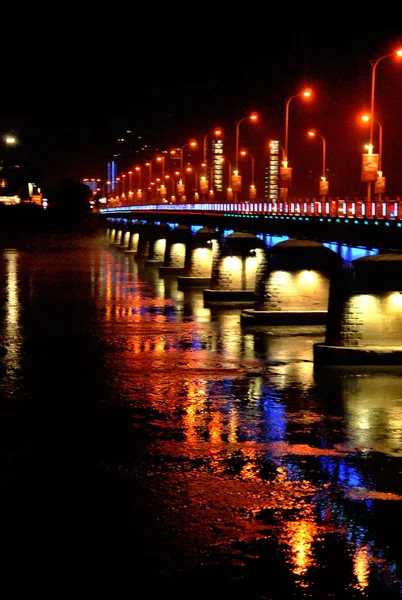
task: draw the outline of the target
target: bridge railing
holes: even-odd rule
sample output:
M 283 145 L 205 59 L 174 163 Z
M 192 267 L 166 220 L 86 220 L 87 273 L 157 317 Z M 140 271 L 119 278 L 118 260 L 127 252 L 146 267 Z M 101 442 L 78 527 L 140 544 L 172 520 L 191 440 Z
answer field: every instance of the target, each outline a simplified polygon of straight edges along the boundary
M 323 200 L 315 199 L 292 199 L 288 201 L 275 201 L 241 202 L 236 203 L 228 202 L 184 204 L 160 204 L 124 206 L 118 206 L 112 205 L 100 210 L 102 214 L 113 214 L 142 211 L 165 211 L 214 212 L 237 213 L 241 214 L 301 216 L 301 217 L 320 216 L 342 218 L 391 219 L 402 219 L 402 197 L 394 200 L 388 199 L 371 201 L 355 199 L 327 199 Z

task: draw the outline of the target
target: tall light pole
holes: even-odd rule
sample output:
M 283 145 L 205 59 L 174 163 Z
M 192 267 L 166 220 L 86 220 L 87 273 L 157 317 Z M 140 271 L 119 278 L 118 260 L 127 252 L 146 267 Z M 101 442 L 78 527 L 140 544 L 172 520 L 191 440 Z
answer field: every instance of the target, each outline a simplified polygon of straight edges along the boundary
M 232 174 L 232 167 L 231 163 L 228 158 L 222 157 L 221 158 L 221 163 L 223 163 L 226 161 L 228 165 L 228 179 L 227 196 L 230 196 L 232 192 L 231 184 Z
M 253 154 L 252 154 L 247 150 L 243 150 L 239 153 L 243 156 L 250 156 L 251 160 L 251 185 L 255 186 L 254 185 L 254 178 L 255 162 Z
M 249 197 L 250 200 L 254 199 L 256 195 L 256 192 L 254 178 L 255 162 L 253 154 L 251 153 L 247 150 L 243 150 L 239 153 L 243 156 L 250 156 L 251 160 L 251 181 Z
M 148 189 L 150 192 L 150 200 L 152 200 L 152 189 L 151 185 L 152 179 L 152 159 L 145 163 L 146 168 L 147 166 L 148 168 Z M 148 193 L 146 193 L 146 199 L 148 199 Z
M 371 61 L 372 70 L 371 75 L 371 95 L 370 114 L 371 118 L 370 123 L 370 134 L 368 150 L 368 154 L 372 154 L 373 144 L 373 126 L 375 119 L 375 87 L 376 69 L 379 62 L 386 58 L 393 56 L 402 57 L 402 49 L 398 49 L 396 52 L 384 55 L 373 61 Z M 371 202 L 371 181 L 367 181 L 367 200 Z
M 221 135 L 222 133 L 221 129 L 217 128 L 212 132 L 206 133 L 203 139 L 203 158 L 204 169 L 204 174 L 206 177 L 208 172 L 207 159 L 207 139 L 211 134 L 212 133 L 217 137 Z
M 258 115 L 255 113 L 251 113 L 250 115 L 241 119 L 236 122 L 236 139 L 235 162 L 235 172 L 237 176 L 239 173 L 239 146 L 240 128 L 240 124 L 245 121 L 248 120 L 255 122 L 258 118 Z M 237 188 L 234 192 L 234 197 L 236 203 L 237 200 Z
M 159 158 L 158 156 L 156 160 L 159 162 L 161 162 L 161 178 L 164 179 L 165 173 L 165 158 L 164 156 L 160 156 Z
M 324 136 L 323 136 L 314 129 L 312 129 L 307 132 L 309 137 L 313 138 L 317 136 L 322 139 L 322 172 L 320 190 L 320 195 L 325 196 L 328 192 L 327 188 L 328 186 L 326 179 L 326 140 Z
M 292 100 L 298 97 L 306 98 L 307 99 L 311 98 L 312 92 L 311 88 L 306 88 L 302 93 L 296 94 L 287 100 L 285 110 L 285 158 L 283 162 L 283 166 L 286 167 L 288 166 L 288 148 L 289 126 L 289 107 Z
M 382 147 L 383 133 L 383 129 L 381 124 L 378 120 L 374 120 L 377 125 L 378 125 L 379 131 L 379 143 L 378 170 L 382 172 Z M 365 114 L 361 116 L 363 122 L 368 122 L 372 121 L 372 120 L 369 114 Z
M 134 173 L 130 170 L 129 172 L 128 170 L 129 180 L 129 189 L 128 194 L 130 199 L 131 199 L 133 194 L 132 189 L 132 173 Z
M 194 147 L 197 146 L 197 141 L 196 143 L 195 139 L 184 144 L 180 149 L 180 176 L 182 180 L 183 178 L 183 162 L 184 152 L 184 148 L 188 146 Z

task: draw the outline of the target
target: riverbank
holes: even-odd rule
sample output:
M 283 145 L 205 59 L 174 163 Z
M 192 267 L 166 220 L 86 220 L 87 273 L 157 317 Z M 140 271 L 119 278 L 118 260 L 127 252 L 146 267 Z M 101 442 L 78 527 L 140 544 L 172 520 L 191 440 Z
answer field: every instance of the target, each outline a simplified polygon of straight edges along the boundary
M 76 243 L 81 238 L 96 237 L 103 232 L 101 216 L 97 213 L 88 213 L 80 214 L 68 213 L 50 209 L 45 209 L 35 204 L 25 204 L 7 207 L 0 205 L 0 248 L 13 248 L 30 251 L 44 247 L 48 249 Z

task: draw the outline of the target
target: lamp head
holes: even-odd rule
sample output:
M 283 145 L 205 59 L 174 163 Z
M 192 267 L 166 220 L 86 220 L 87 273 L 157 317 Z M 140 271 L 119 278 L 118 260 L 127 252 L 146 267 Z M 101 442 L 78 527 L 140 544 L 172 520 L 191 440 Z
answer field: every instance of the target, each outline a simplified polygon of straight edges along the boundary
M 315 137 L 317 133 L 315 129 L 310 129 L 307 134 L 309 137 L 313 138 Z
M 303 90 L 302 95 L 304 98 L 308 99 L 312 97 L 313 92 L 311 88 L 307 88 Z

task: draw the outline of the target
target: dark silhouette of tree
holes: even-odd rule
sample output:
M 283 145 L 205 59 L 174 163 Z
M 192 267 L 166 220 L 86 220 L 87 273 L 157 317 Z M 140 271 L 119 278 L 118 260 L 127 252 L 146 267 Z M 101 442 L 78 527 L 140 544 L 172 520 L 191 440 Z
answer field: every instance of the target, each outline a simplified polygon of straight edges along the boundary
M 91 208 L 90 201 L 92 197 L 92 192 L 87 185 L 67 179 L 62 179 L 54 189 L 47 190 L 46 195 L 48 202 L 48 212 L 62 228 L 75 228 L 85 223 L 91 213 Z

